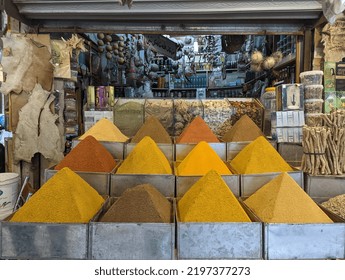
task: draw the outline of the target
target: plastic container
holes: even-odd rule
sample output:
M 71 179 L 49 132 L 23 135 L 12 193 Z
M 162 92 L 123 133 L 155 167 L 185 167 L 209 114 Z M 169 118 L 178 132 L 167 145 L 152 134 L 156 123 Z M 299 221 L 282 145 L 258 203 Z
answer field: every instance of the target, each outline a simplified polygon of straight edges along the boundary
M 300 73 L 300 75 L 301 83 L 305 85 L 322 85 L 323 71 L 317 70 L 313 71 L 308 71 Z
M 16 173 L 0 173 L 0 220 L 4 219 L 8 216 L 13 213 L 13 209 L 15 205 L 17 199 L 19 188 L 19 175 Z
M 305 100 L 312 99 L 322 99 L 323 95 L 323 85 L 306 85 L 304 88 L 304 94 Z
M 313 113 L 311 114 L 318 113 L 322 113 L 323 106 L 324 100 L 320 99 L 309 99 L 304 101 L 304 107 L 305 113 Z
M 318 113 L 316 114 L 305 114 L 305 124 L 308 126 L 314 127 L 318 126 L 322 126 L 323 124 L 322 113 Z

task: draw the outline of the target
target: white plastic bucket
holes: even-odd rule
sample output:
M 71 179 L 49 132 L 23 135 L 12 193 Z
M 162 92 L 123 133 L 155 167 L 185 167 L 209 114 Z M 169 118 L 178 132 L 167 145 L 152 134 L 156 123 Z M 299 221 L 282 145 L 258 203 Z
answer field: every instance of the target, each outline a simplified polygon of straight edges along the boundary
M 18 196 L 19 188 L 19 174 L 15 173 L 0 173 L 0 220 L 4 219 L 12 213 Z

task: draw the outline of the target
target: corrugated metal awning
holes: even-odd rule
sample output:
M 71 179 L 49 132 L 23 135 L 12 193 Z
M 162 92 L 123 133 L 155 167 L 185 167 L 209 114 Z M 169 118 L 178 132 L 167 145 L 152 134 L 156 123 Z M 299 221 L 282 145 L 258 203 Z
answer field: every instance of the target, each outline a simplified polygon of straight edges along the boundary
M 8 13 L 18 11 L 17 17 L 21 17 L 32 25 L 38 27 L 40 31 L 52 31 L 95 32 L 104 31 L 154 33 L 176 33 L 185 34 L 214 33 L 218 32 L 232 34 L 255 33 L 289 33 L 299 31 L 303 26 L 312 24 L 319 19 L 322 14 L 322 1 L 286 0 L 271 1 L 267 0 L 230 0 L 226 1 L 194 0 L 171 0 L 167 1 L 155 0 L 134 0 L 130 10 L 127 6 L 123 6 L 116 0 L 89 0 L 85 1 L 75 0 L 2 0 Z

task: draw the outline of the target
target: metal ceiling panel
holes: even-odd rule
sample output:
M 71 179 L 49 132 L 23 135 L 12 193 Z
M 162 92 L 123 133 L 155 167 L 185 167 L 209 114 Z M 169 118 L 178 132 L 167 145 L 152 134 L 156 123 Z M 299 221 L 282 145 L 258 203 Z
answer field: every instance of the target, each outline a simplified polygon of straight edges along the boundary
M 229 26 L 228 33 L 237 33 L 243 25 L 243 32 L 253 28 L 262 32 L 274 32 L 285 28 L 289 32 L 295 32 L 303 26 L 319 19 L 322 14 L 322 1 L 288 0 L 271 1 L 267 0 L 230 0 L 226 1 L 210 0 L 171 0 L 167 1 L 157 0 L 134 0 L 133 5 L 130 9 L 126 6 L 121 6 L 118 0 L 89 0 L 85 1 L 75 0 L 2 0 L 8 8 L 13 3 L 18 11 L 20 16 L 30 21 L 31 25 L 39 26 L 40 30 L 62 29 L 67 30 L 102 31 L 106 28 L 116 31 L 146 31 L 151 33 L 160 32 L 197 33 L 201 31 L 206 32 L 213 32 L 217 27 L 222 30 Z

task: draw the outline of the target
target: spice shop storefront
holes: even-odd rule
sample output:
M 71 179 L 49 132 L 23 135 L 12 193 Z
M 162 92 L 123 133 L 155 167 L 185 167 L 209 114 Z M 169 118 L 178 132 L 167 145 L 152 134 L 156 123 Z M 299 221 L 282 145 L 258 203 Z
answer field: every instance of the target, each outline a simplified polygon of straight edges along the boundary
M 0 175 L 0 259 L 67 259 L 96 260 L 255 259 L 345 259 L 345 191 L 343 177 L 345 170 L 345 123 L 342 75 L 344 49 L 337 43 L 342 41 L 342 17 L 331 25 L 324 16 L 321 1 L 117 1 L 2 1 L 1 87 L 2 169 Z M 324 11 L 328 19 L 331 8 L 327 6 Z

